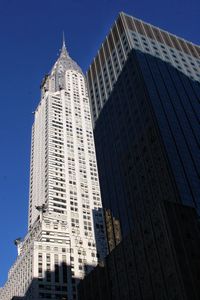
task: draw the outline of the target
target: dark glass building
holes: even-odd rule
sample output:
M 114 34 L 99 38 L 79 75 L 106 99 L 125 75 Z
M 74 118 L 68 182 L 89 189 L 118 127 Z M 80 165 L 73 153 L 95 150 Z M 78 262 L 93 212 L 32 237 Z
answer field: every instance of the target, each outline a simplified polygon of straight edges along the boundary
M 132 230 L 136 221 L 145 218 L 146 214 L 150 213 L 160 201 L 178 202 L 196 208 L 200 213 L 200 98 L 200 47 L 177 36 L 124 13 L 120 13 L 88 70 L 87 74 L 98 164 L 103 204 L 104 204 L 109 245 L 110 249 L 120 242 L 122 236 Z
M 79 291 L 80 300 L 92 299 L 177 300 L 200 300 L 200 239 L 199 224 L 200 200 L 200 47 L 126 14 L 120 14 L 100 48 L 87 73 L 94 129 L 94 133 L 101 190 L 104 209 L 109 253 L 103 266 L 97 268 L 80 284 Z M 99 285 L 95 284 L 99 277 Z M 94 287 L 94 293 L 89 292 Z
M 183 205 L 166 201 L 157 206 L 156 212 L 148 215 L 145 222 L 137 222 L 136 227 L 129 235 L 124 238 L 106 258 L 104 264 L 97 267 L 80 283 L 78 290 L 79 300 L 174 300 L 199 300 L 200 296 L 200 240 L 199 221 L 195 209 Z
M 200 113 L 200 84 L 187 76 L 169 64 L 156 57 L 137 50 L 131 50 L 129 56 L 108 100 L 97 119 L 94 131 L 103 203 L 105 208 L 110 210 L 114 218 L 120 221 L 122 235 L 132 230 L 137 220 L 145 219 L 147 214 L 153 211 L 158 202 L 165 201 L 178 202 L 196 208 L 200 212 Z

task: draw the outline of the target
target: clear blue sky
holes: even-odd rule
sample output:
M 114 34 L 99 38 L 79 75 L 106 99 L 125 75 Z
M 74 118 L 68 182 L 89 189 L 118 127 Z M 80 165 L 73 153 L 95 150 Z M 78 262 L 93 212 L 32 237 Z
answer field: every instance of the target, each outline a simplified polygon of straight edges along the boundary
M 56 58 L 61 44 L 62 30 L 65 31 L 66 41 L 70 54 L 79 64 L 85 72 L 100 45 L 120 10 L 126 12 L 194 42 L 199 45 L 200 11 L 200 0 L 167 0 L 163 1 L 157 0 L 74 0 L 0 0 L 0 41 L 1 45 L 0 66 L 1 77 L 0 82 L 0 139 L 1 143 L 0 150 L 0 234 L 1 238 L 0 249 L 0 286 L 6 281 L 8 269 L 16 258 L 16 251 L 13 241 L 16 237 L 22 236 L 26 233 L 27 227 L 29 168 L 31 129 L 33 118 L 31 112 L 35 109 L 40 97 L 39 85 L 43 75 L 49 71 Z

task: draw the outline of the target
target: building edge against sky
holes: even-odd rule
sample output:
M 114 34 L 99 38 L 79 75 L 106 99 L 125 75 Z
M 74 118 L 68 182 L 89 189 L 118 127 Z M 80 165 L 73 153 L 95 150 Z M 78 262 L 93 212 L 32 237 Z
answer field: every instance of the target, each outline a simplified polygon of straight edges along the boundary
M 7 282 L 0 292 L 0 300 L 9 300 L 14 296 L 24 296 L 28 299 L 48 298 L 65 299 L 77 299 L 76 287 L 79 280 L 95 266 L 106 253 L 106 249 L 101 201 L 92 128 L 88 95 L 84 76 L 79 66 L 69 57 L 64 39 L 60 55 L 49 74 L 43 80 L 41 86 L 41 100 L 34 114 L 34 122 L 32 130 L 29 209 L 29 231 L 25 238 L 16 240 L 16 244 L 18 248 L 18 256 L 16 261 L 10 269 Z

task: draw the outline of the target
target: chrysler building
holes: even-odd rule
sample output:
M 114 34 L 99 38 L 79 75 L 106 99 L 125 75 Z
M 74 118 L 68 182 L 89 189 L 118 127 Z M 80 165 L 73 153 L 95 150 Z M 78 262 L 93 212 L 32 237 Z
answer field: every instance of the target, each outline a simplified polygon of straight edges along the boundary
M 103 216 L 94 144 L 89 102 L 85 78 L 81 69 L 69 56 L 63 38 L 63 44 L 58 58 L 50 72 L 43 80 L 41 86 L 41 99 L 34 113 L 34 123 L 32 128 L 29 208 L 28 225 L 28 232 L 24 239 L 17 239 L 15 243 L 18 249 L 18 257 L 9 272 L 7 281 L 0 291 L 0 300 L 10 300 L 15 296 L 25 296 L 25 299 L 66 299 L 70 300 L 77 299 L 77 283 L 97 264 L 99 260 L 106 255 L 106 246 L 104 232 Z

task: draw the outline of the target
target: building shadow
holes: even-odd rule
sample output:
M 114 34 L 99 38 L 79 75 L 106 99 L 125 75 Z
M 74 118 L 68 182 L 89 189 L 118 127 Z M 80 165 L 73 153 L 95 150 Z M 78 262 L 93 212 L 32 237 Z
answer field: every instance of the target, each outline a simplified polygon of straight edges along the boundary
M 54 271 L 45 271 L 44 274 L 37 278 L 33 278 L 30 283 L 28 287 L 24 297 L 14 296 L 11 300 L 36 300 L 41 299 L 45 300 L 49 299 L 72 300 L 78 299 L 77 294 L 77 287 L 81 279 L 74 277 L 72 273 L 71 266 L 69 266 L 65 263 L 61 264 L 55 264 Z M 88 265 L 84 265 L 83 268 L 87 272 L 93 268 Z
M 102 261 L 108 253 L 107 241 L 106 236 L 106 227 L 104 209 L 102 208 L 96 208 L 98 209 L 93 209 L 92 212 L 94 228 L 95 239 L 97 254 L 98 261 L 99 263 L 102 262 Z

